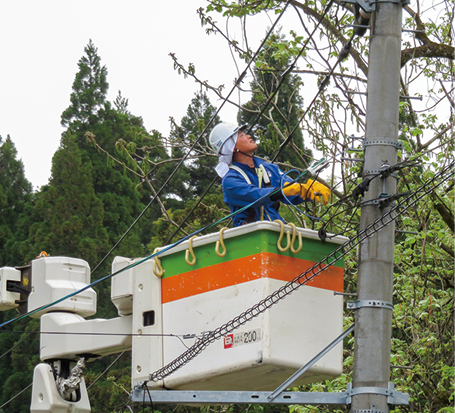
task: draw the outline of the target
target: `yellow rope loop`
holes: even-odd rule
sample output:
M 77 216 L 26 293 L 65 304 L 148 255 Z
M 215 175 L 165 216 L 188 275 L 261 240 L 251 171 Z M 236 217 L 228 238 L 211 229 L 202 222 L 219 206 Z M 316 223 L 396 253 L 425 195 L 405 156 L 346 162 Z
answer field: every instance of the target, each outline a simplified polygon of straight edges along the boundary
M 196 262 L 196 258 L 194 253 L 193 250 L 192 242 L 195 237 L 196 239 L 196 236 L 192 236 L 188 241 L 188 248 L 186 251 L 185 256 L 185 260 L 188 265 L 193 266 Z M 189 256 L 191 253 L 192 261 L 189 260 Z
M 216 241 L 215 250 L 216 254 L 220 257 L 224 257 L 225 256 L 227 251 L 224 243 L 223 234 L 226 229 L 229 229 L 226 227 L 224 227 L 220 230 L 219 235 L 219 239 L 220 240 Z M 219 248 L 220 244 L 223 250 L 222 252 L 219 252 Z
M 289 224 L 292 228 L 292 238 L 291 242 L 290 247 L 291 252 L 295 254 L 299 252 L 302 248 L 303 244 L 302 238 L 302 234 L 300 232 L 297 232 L 297 230 L 296 226 L 292 223 L 289 223 Z M 296 249 L 294 248 L 294 244 L 296 237 L 297 233 L 298 233 L 298 248 Z
M 37 258 L 50 257 L 50 255 L 45 251 L 43 251 L 35 258 L 39 259 Z
M 162 278 L 162 277 L 165 271 L 162 266 L 158 256 L 155 256 L 152 261 L 152 270 L 156 277 L 157 276 L 158 278 Z M 154 253 L 158 252 L 159 249 L 157 247 L 154 251 Z
M 278 251 L 285 252 L 290 248 L 291 244 L 290 232 L 288 231 L 286 231 L 287 237 L 287 245 L 284 249 L 281 245 L 281 242 L 284 235 L 284 223 L 280 220 L 274 220 L 274 222 L 279 223 L 281 228 L 280 233 L 280 235 L 277 244 Z

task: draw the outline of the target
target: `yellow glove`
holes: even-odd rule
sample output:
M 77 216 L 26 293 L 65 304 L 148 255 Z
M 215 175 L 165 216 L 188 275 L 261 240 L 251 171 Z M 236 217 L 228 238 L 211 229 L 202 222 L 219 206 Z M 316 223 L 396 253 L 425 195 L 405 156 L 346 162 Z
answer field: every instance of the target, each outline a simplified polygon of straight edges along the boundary
M 302 184 L 302 190 L 300 196 L 304 199 L 311 199 L 311 200 L 315 199 L 320 202 L 320 196 L 322 196 L 324 205 L 328 203 L 331 192 L 329 188 L 322 184 L 316 181 L 309 179 L 306 184 Z
M 294 183 L 283 187 L 282 191 L 285 196 L 289 196 L 300 195 L 301 191 L 301 185 L 298 183 Z

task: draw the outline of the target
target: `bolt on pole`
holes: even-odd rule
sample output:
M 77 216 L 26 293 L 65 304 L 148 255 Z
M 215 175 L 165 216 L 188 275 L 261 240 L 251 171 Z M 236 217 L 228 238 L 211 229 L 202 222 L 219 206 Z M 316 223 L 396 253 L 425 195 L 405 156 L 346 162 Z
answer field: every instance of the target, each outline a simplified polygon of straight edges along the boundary
M 372 15 L 369 62 L 364 167 L 363 178 L 372 177 L 386 164 L 393 165 L 397 162 L 397 152 L 399 105 L 402 12 L 402 2 L 376 2 L 376 10 Z M 392 314 L 390 306 L 372 307 L 360 306 L 356 309 L 353 390 L 358 389 L 352 398 L 351 411 L 366 410 L 388 412 L 387 396 L 381 390 L 387 389 L 390 377 L 391 328 Z M 359 263 L 357 297 L 360 303 L 364 300 L 376 300 L 392 304 L 394 248 L 394 224 L 392 223 L 361 243 L 359 247 Z M 365 194 L 364 201 L 372 201 L 361 208 L 360 224 L 362 229 L 379 217 L 391 207 L 381 208 L 374 200 L 383 195 L 394 195 L 396 191 L 396 180 L 392 175 L 385 179 L 378 177 L 371 182 L 369 189 Z

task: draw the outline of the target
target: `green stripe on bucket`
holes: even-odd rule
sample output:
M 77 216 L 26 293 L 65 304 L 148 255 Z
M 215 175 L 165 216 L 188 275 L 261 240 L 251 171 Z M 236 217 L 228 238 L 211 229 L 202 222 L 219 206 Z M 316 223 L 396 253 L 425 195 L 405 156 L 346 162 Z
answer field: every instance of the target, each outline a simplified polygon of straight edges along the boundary
M 215 242 L 192 248 L 196 257 L 196 263 L 192 266 L 186 263 L 185 258 L 185 251 L 181 251 L 160 257 L 162 265 L 165 270 L 163 278 L 171 277 L 175 275 L 218 264 L 228 261 L 253 255 L 263 252 L 266 252 L 298 258 L 317 263 L 337 248 L 339 244 L 327 243 L 323 244 L 318 240 L 303 238 L 303 246 L 300 252 L 296 254 L 292 253 L 290 249 L 285 252 L 278 251 L 277 244 L 279 236 L 278 232 L 262 229 L 224 240 L 227 251 L 225 257 L 219 257 L 215 252 Z M 287 247 L 287 238 L 285 233 L 280 246 Z M 344 267 L 343 260 L 338 260 L 334 265 L 338 267 Z M 294 243 L 294 248 L 298 248 L 298 238 Z M 188 260 L 192 261 L 191 255 Z

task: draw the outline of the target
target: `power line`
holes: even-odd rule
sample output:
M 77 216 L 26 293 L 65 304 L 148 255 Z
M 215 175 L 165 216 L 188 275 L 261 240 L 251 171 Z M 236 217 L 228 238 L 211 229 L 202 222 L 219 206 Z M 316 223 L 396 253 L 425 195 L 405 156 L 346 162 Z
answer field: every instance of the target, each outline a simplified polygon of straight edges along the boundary
M 87 389 L 87 391 L 102 377 L 114 366 L 117 362 L 126 352 L 127 351 L 123 351 L 99 376 L 93 381 Z
M 23 393 L 30 388 L 33 384 L 33 382 L 32 382 L 25 388 L 18 393 L 6 402 L 0 406 L 0 410 L 1 409 L 7 405 Z
M 266 41 L 283 15 L 291 0 L 288 0 L 285 6 L 277 18 L 254 55 L 247 65 L 243 72 L 235 82 L 234 85 L 217 110 L 197 138 L 196 138 L 186 154 L 182 158 L 178 164 L 155 195 L 127 230 L 106 255 L 93 270 L 92 273 L 96 271 L 99 267 L 111 254 L 129 233 L 158 197 L 183 164 L 186 161 L 190 154 L 210 127 L 214 120 L 234 91 L 242 81 L 252 63 L 256 58 Z
M 50 307 L 76 295 L 112 277 L 137 266 L 179 245 L 193 236 L 198 234 L 244 211 L 251 207 L 258 202 L 280 191 L 280 188 L 276 188 L 272 193 L 266 195 L 236 211 L 208 225 L 182 238 L 178 241 L 168 246 L 121 269 L 113 273 L 107 275 L 94 281 L 78 290 L 52 302 L 44 305 L 0 324 L 0 329 L 4 327 Z M 309 171 L 303 171 L 298 179 L 303 175 Z
M 8 350 L 1 355 L 0 354 L 0 359 L 7 355 L 8 354 L 17 347 L 21 343 L 31 334 L 37 332 L 37 329 L 36 329 L 32 331 L 22 331 L 20 332 L 12 331 L 9 333 L 28 333 L 16 343 Z
M 275 90 L 269 98 L 263 107 L 263 108 L 253 123 L 253 125 L 257 123 L 264 113 L 270 103 L 274 98 L 278 92 L 280 88 L 284 82 L 288 74 L 294 69 L 298 59 L 301 57 L 308 44 L 312 39 L 314 35 L 320 24 L 323 20 L 333 4 L 334 0 L 330 0 L 329 4 L 326 7 L 321 17 L 309 37 L 301 48 L 297 56 L 294 61 L 283 73 L 280 81 Z M 246 133 L 250 133 L 253 126 L 251 126 Z M 272 161 L 273 162 L 275 160 L 277 155 L 276 154 Z M 291 135 L 295 131 L 295 127 L 291 133 Z

